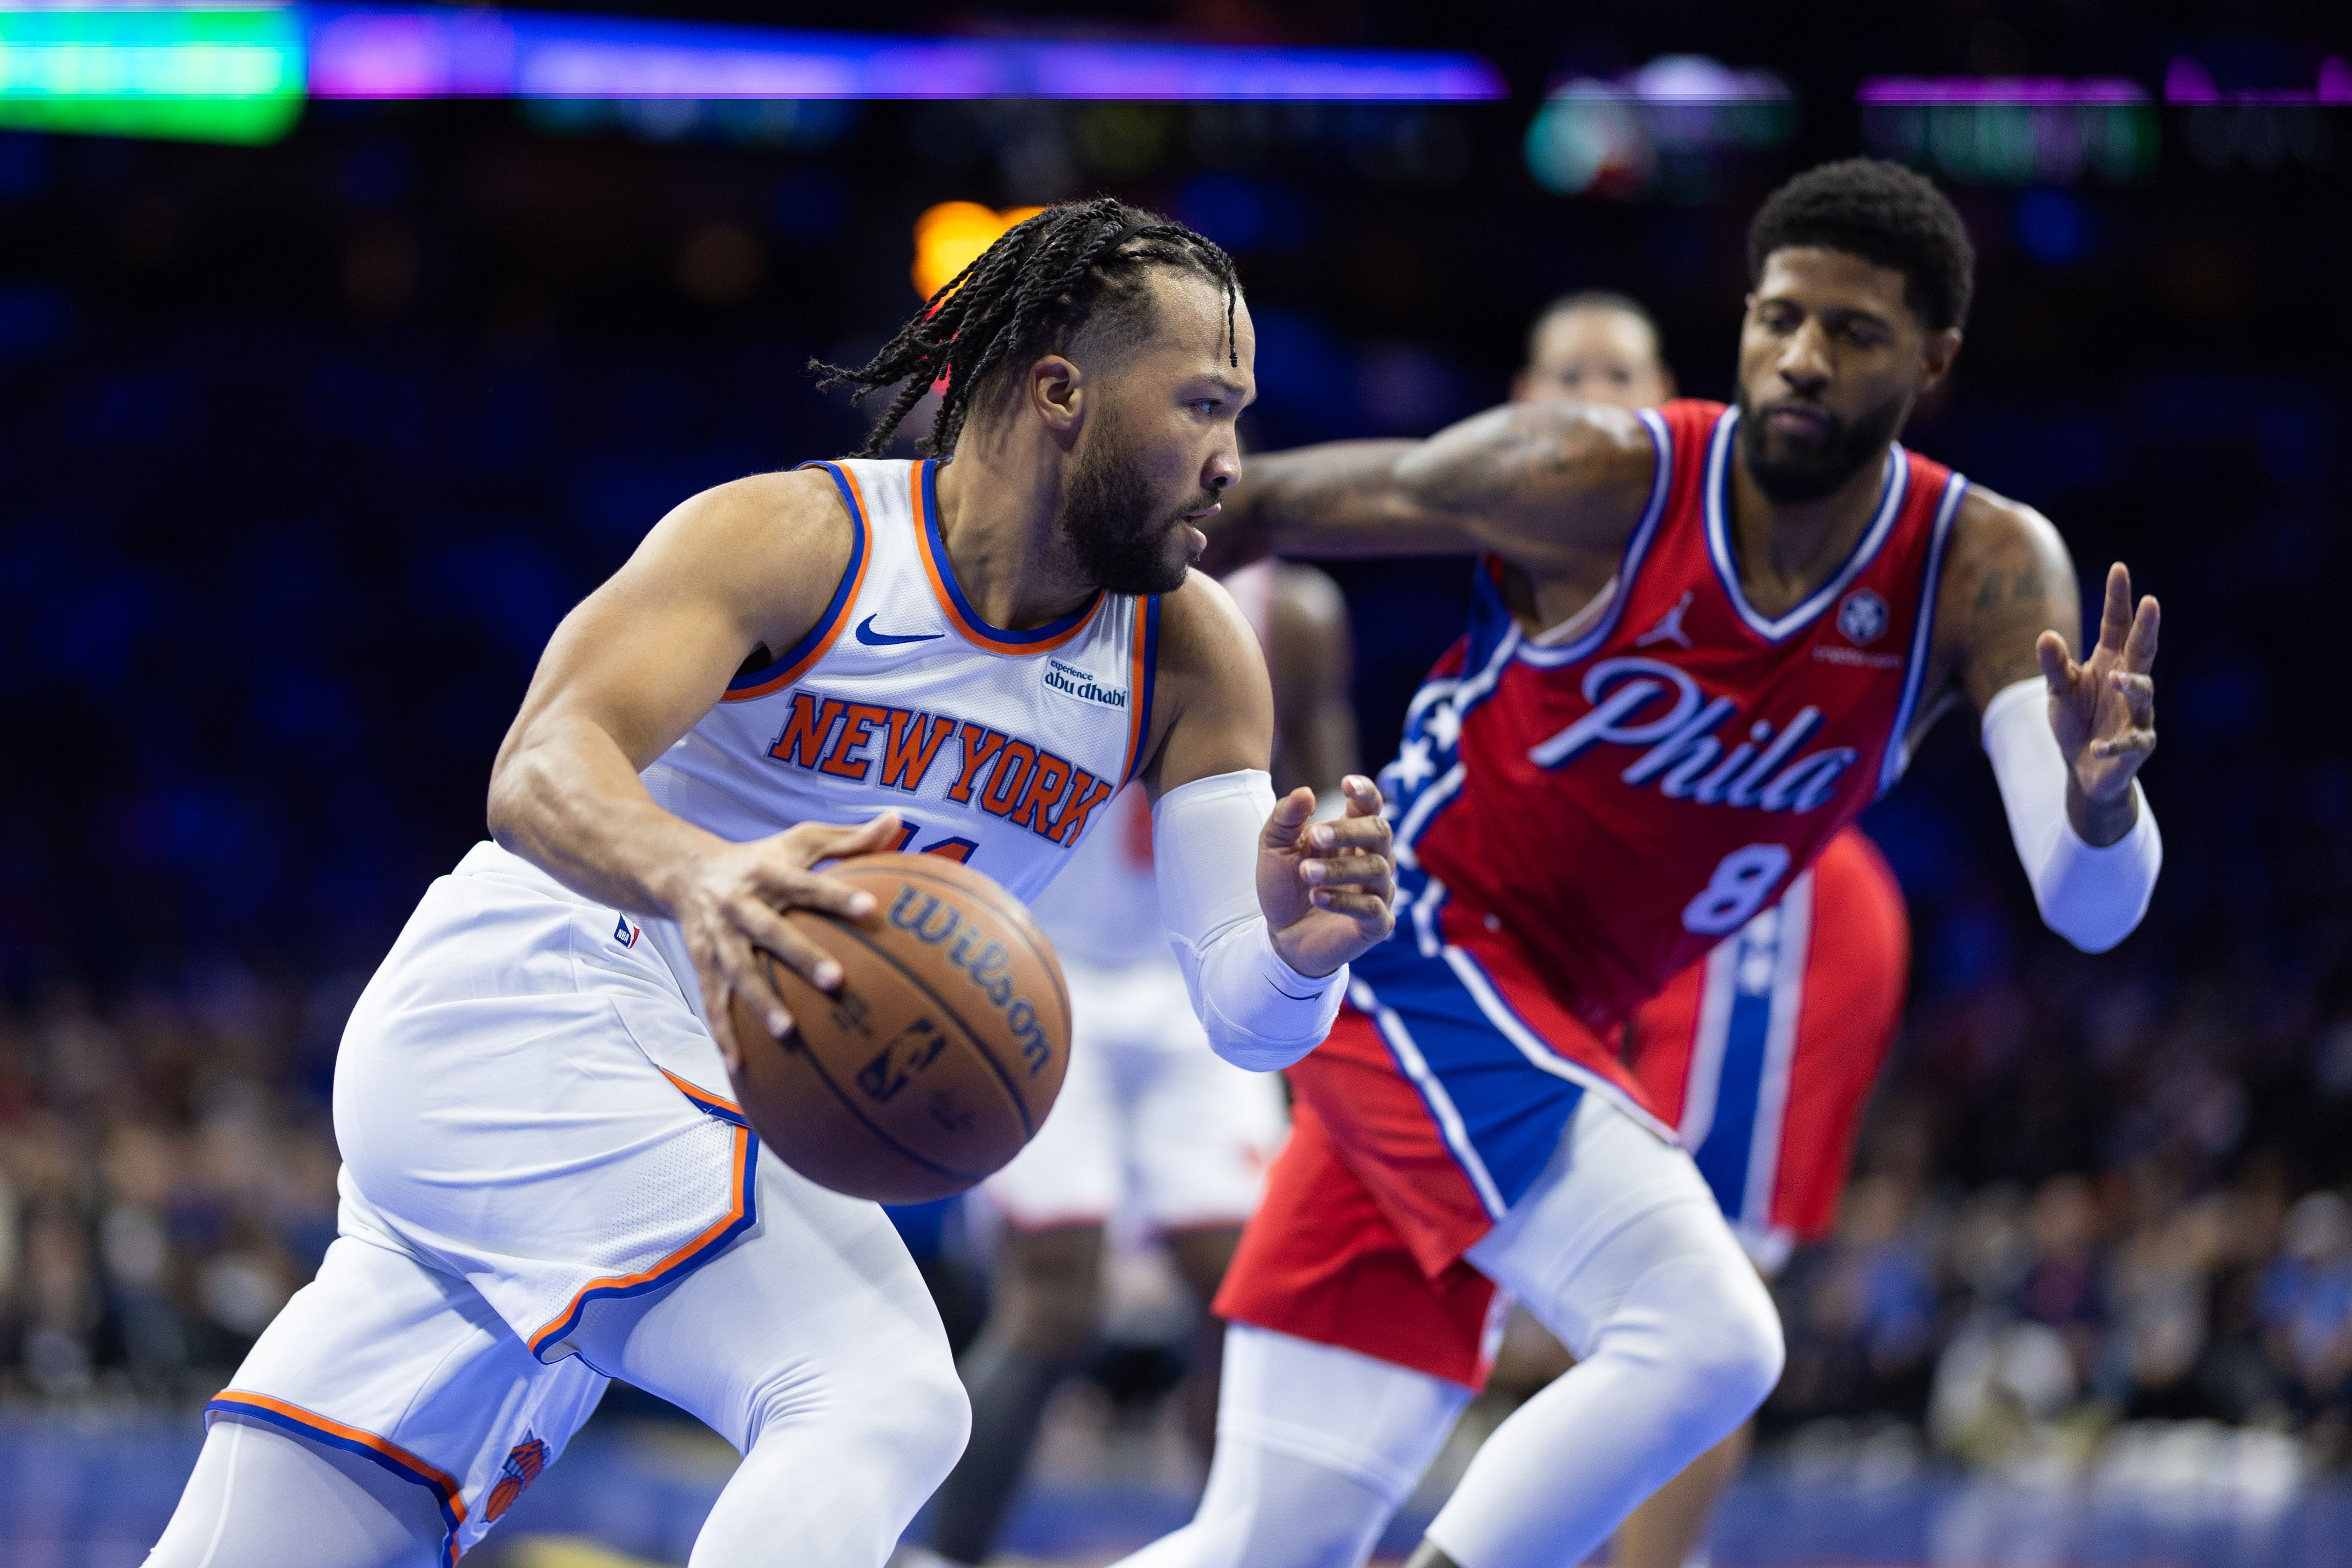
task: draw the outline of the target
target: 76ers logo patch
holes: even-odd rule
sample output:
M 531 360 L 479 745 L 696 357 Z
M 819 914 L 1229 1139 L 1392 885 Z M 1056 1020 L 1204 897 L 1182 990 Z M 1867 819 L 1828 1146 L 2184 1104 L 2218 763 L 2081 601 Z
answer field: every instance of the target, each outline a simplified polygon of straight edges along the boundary
M 1871 589 L 1864 588 L 1849 593 L 1840 604 L 1837 624 L 1841 632 L 1854 644 L 1865 645 L 1883 636 L 1888 626 L 1888 608 L 1884 599 Z
M 495 1521 L 507 1510 L 544 1468 L 548 1461 L 548 1448 L 544 1442 L 526 1433 L 525 1440 L 515 1447 L 503 1461 L 500 1478 L 490 1490 L 483 1510 L 485 1521 Z

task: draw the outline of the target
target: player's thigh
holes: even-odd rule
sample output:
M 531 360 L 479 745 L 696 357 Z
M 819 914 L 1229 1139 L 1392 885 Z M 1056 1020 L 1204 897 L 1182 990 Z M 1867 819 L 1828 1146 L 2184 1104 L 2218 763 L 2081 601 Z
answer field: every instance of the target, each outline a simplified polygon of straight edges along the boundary
M 779 1422 L 836 1434 L 845 1447 L 872 1440 L 945 1448 L 941 1471 L 961 1448 L 969 1412 L 939 1316 L 912 1258 L 879 1205 L 820 1188 L 763 1150 L 757 1170 L 758 1221 L 735 1244 L 676 1284 L 647 1297 L 592 1307 L 580 1332 L 583 1353 L 602 1369 L 688 1410 L 744 1450 Z
M 1594 1334 L 1641 1275 L 1666 1264 L 1688 1264 L 1742 1312 L 1769 1301 L 1689 1155 L 1641 1126 L 1598 1095 L 1586 1095 L 1548 1165 L 1528 1190 L 1466 1254 L 1466 1260 L 1515 1296 L 1578 1357 L 1591 1353 Z
M 232 1421 L 277 1431 L 337 1457 L 339 1468 L 364 1465 L 407 1492 L 404 1514 L 435 1521 L 436 1536 L 462 1552 L 481 1537 L 564 1447 L 601 1396 L 607 1380 L 576 1358 L 548 1364 L 537 1361 L 471 1286 L 398 1251 L 346 1236 L 331 1245 L 315 1279 L 294 1295 L 206 1411 L 213 1428 Z M 240 1527 L 258 1506 L 252 1493 L 226 1504 L 226 1518 Z

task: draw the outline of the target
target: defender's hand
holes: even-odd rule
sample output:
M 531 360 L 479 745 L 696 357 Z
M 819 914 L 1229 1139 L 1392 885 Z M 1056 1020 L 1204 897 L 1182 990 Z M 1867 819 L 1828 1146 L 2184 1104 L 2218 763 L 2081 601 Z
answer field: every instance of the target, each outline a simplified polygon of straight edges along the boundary
M 1256 883 L 1276 952 L 1295 971 L 1309 976 L 1326 976 L 1387 937 L 1394 926 L 1393 905 L 1396 891 L 1391 826 L 1381 816 L 1382 795 L 1370 778 L 1350 774 L 1341 784 L 1348 802 L 1346 814 L 1337 820 L 1308 825 L 1316 805 L 1313 792 L 1302 786 L 1277 803 L 1261 835 Z
M 878 852 L 896 843 L 902 829 L 898 813 L 885 812 L 860 826 L 804 823 L 768 838 L 722 846 L 692 869 L 673 906 L 696 968 L 706 1016 L 730 1075 L 740 1069 L 743 1044 L 736 1039 L 731 1001 L 738 996 L 775 1038 L 785 1038 L 795 1025 L 760 957 L 762 952 L 774 955 L 821 991 L 831 992 L 842 983 L 841 966 L 782 917 L 784 909 L 805 908 L 856 920 L 870 918 L 878 907 L 871 895 L 809 868 L 822 861 Z
M 2098 639 L 2088 658 L 2077 664 L 2057 632 L 2043 632 L 2035 647 L 2049 690 L 2049 720 L 2071 774 L 2070 797 L 2077 795 L 2101 817 L 2127 803 L 2134 776 L 2155 748 L 2152 667 L 2158 647 L 2160 611 L 2154 597 L 2142 597 L 2134 610 L 2128 568 L 2116 562 L 2108 574 Z M 2113 842 L 2112 838 L 2084 835 L 2093 842 Z

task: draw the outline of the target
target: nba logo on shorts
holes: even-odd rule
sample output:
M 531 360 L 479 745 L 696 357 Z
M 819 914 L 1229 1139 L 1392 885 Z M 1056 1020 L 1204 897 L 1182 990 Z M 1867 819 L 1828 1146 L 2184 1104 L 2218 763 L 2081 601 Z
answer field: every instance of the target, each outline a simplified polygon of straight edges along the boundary
M 1867 644 L 1884 634 L 1889 622 L 1886 603 L 1874 591 L 1864 588 L 1849 593 L 1841 604 L 1837 622 L 1840 630 L 1853 642 L 1858 645 Z
M 491 1489 L 484 1508 L 485 1521 L 494 1521 L 503 1514 L 545 1468 L 549 1457 L 545 1442 L 527 1434 L 524 1441 L 515 1447 L 503 1461 L 500 1478 Z

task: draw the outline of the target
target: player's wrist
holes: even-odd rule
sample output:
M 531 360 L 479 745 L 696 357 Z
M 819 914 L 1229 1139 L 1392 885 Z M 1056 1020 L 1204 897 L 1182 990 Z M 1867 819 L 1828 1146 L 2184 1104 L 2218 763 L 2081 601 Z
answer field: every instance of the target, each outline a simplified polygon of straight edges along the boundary
M 2103 848 L 2116 845 L 2130 834 L 2138 818 L 2138 790 L 2135 780 L 2127 780 L 2120 793 L 2109 799 L 2095 798 L 2084 786 L 2078 773 L 2069 769 L 2065 819 L 2070 829 L 2085 847 Z

